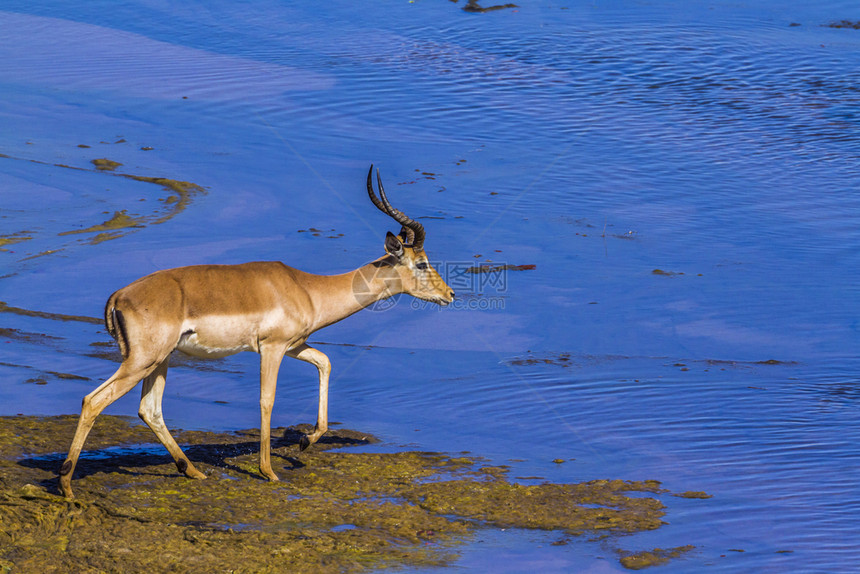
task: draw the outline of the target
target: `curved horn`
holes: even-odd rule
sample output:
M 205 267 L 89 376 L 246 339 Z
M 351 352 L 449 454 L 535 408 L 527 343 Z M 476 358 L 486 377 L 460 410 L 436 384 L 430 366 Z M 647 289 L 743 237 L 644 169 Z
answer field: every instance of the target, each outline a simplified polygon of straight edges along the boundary
M 378 209 L 387 215 L 394 217 L 390 210 L 390 203 L 388 208 L 376 195 L 373 189 L 372 182 L 373 164 L 371 164 L 367 179 L 367 188 L 370 199 Z M 414 240 L 414 231 L 404 226 L 401 231 L 407 243 L 411 244 Z M 377 171 L 377 176 L 379 180 L 378 169 Z
M 389 215 L 388 211 L 387 211 L 382 203 L 376 195 L 372 185 L 373 164 L 371 164 L 370 169 L 367 176 L 367 188 L 369 196 L 374 205 L 381 211 L 386 214 Z
M 414 250 L 422 250 L 426 234 L 422 224 L 415 221 L 407 216 L 402 212 L 393 207 L 386 197 L 378 169 L 377 172 L 377 182 L 381 199 L 377 198 L 372 185 L 372 179 L 373 165 L 371 165 L 367 180 L 367 185 L 369 196 L 376 207 L 394 219 L 401 224 L 407 236 L 407 243 L 411 245 Z
M 367 179 L 367 188 L 369 196 L 374 205 L 381 211 L 387 215 L 394 217 L 391 212 L 389 207 L 388 207 L 377 197 L 372 185 L 373 164 L 371 164 Z M 407 243 L 412 243 L 414 240 L 414 231 L 404 226 L 401 231 Z M 377 176 L 379 179 L 378 170 L 377 172 Z

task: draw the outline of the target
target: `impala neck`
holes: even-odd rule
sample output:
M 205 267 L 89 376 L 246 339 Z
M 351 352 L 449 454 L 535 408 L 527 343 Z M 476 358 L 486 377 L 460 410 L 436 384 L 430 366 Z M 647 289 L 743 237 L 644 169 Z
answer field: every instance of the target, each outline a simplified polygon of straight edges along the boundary
M 314 311 L 313 332 L 341 320 L 378 301 L 403 292 L 402 282 L 397 272 L 390 263 L 390 256 L 386 255 L 353 271 L 339 275 L 323 276 L 315 276 L 316 288 L 307 290 L 312 299 Z

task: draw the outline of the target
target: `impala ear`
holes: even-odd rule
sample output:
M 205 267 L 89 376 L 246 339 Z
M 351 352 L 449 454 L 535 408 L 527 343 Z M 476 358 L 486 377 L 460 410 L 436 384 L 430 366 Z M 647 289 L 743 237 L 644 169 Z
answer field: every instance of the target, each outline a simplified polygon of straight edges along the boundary
M 400 260 L 404 252 L 403 243 L 399 238 L 390 232 L 387 232 L 385 243 L 385 248 L 386 252 Z

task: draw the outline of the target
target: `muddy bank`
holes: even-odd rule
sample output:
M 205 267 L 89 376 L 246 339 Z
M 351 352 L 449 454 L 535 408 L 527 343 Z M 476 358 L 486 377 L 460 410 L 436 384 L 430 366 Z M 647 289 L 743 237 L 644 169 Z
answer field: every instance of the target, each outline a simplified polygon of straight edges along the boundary
M 299 452 L 298 441 L 304 428 L 273 429 L 273 466 L 282 481 L 274 484 L 260 478 L 257 465 L 258 431 L 227 433 L 181 431 L 173 433 L 197 466 L 209 476 L 207 480 L 190 480 L 178 474 L 171 459 L 145 426 L 121 417 L 102 416 L 97 420 L 75 474 L 75 501 L 59 497 L 55 475 L 75 428 L 77 417 L 0 417 L 0 568 L 16 571 L 244 571 L 341 572 L 401 565 L 446 565 L 455 558 L 458 545 L 469 540 L 476 529 L 487 527 L 531 528 L 558 531 L 560 544 L 582 534 L 603 538 L 659 528 L 666 509 L 658 497 L 668 494 L 657 481 L 630 482 L 607 479 L 578 484 L 524 485 L 508 481 L 505 467 L 484 466 L 479 458 L 417 452 L 349 453 L 340 448 L 374 443 L 374 438 L 346 430 L 333 430 L 309 451 Z

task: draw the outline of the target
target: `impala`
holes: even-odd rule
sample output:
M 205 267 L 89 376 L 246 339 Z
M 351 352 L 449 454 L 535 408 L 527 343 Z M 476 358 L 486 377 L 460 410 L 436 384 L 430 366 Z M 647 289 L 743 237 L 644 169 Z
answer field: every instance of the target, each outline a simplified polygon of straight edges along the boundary
M 453 300 L 455 294 L 430 264 L 424 250 L 425 231 L 422 225 L 390 205 L 377 170 L 379 198 L 372 189 L 372 164 L 367 177 L 367 190 L 373 205 L 402 225 L 399 235 L 386 233 L 383 256 L 349 273 L 327 276 L 306 273 L 277 262 L 255 262 L 236 265 L 199 265 L 156 271 L 111 294 L 105 308 L 106 329 L 117 342 L 124 360 L 114 374 L 83 399 L 81 414 L 68 455 L 59 471 L 59 487 L 64 496 L 72 498 L 71 480 L 79 455 L 95 419 L 103 410 L 143 380 L 139 415 L 171 454 L 179 471 L 190 478 L 206 478 L 190 461 L 166 428 L 162 413 L 162 401 L 170 353 L 175 350 L 198 357 L 217 358 L 248 350 L 260 353 L 260 472 L 273 482 L 279 480 L 270 463 L 270 424 L 279 367 L 285 355 L 313 364 L 319 371 L 319 394 L 318 415 L 314 431 L 300 440 L 301 451 L 316 442 L 328 429 L 328 387 L 331 368 L 328 356 L 305 343 L 312 333 L 349 316 L 379 300 L 403 293 L 445 306 Z

